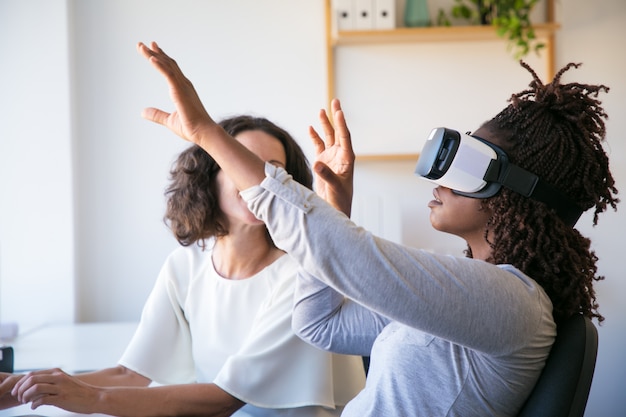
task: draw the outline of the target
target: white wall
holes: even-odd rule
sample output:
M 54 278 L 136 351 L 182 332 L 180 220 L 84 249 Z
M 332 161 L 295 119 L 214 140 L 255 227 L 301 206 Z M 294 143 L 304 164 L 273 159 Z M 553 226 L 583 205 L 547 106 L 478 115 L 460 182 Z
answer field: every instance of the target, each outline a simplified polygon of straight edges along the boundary
M 557 61 L 560 67 L 569 62 L 583 62 L 583 66 L 567 75 L 566 80 L 593 83 L 603 83 L 611 88 L 610 92 L 602 96 L 604 107 L 608 114 L 607 133 L 612 171 L 621 194 L 622 203 L 617 213 L 609 212 L 600 218 L 598 226 L 594 229 L 589 226 L 591 222 L 589 214 L 579 222 L 581 232 L 590 237 L 599 258 L 599 272 L 606 276 L 606 280 L 596 285 L 601 312 L 607 319 L 599 328 L 599 351 L 596 371 L 586 415 L 593 417 L 608 417 L 626 415 L 626 404 L 623 395 L 626 384 L 626 361 L 623 356 L 626 346 L 626 305 L 623 300 L 626 293 L 626 282 L 623 265 L 625 252 L 623 242 L 626 226 L 626 144 L 624 140 L 626 104 L 626 53 L 622 44 L 626 38 L 626 1 L 616 0 L 590 3 L 583 0 L 560 2 L 559 17 L 563 29 L 558 33 Z
M 74 192 L 72 158 L 70 103 L 70 83 L 67 9 L 65 1 L 36 1 L 0 0 L 0 171 L 0 320 L 19 320 L 24 328 L 44 321 L 73 320 L 75 316 L 74 267 Z
M 143 302 L 166 255 L 176 244 L 161 220 L 164 208 L 163 193 L 170 165 L 176 153 L 187 145 L 163 129 L 140 119 L 140 110 L 147 106 L 171 107 L 164 81 L 134 49 L 138 41 L 157 41 L 178 60 L 204 99 L 208 110 L 217 118 L 234 113 L 251 112 L 269 117 L 306 142 L 306 127 L 318 108 L 324 105 L 324 62 L 323 13 L 316 0 L 303 2 L 267 1 L 133 1 L 71 1 L 74 27 L 73 49 L 76 59 L 76 112 L 77 176 L 78 180 L 77 211 L 80 216 L 77 235 L 78 314 L 80 320 L 120 320 L 138 317 Z
M 166 254 L 177 245 L 161 221 L 164 205 L 162 194 L 172 158 L 186 145 L 161 128 L 140 119 L 143 106 L 170 106 L 164 82 L 135 51 L 135 42 L 155 40 L 173 54 L 195 84 L 209 109 L 216 118 L 245 111 L 267 116 L 291 131 L 310 154 L 306 129 L 326 102 L 323 6 L 321 0 L 229 0 L 131 0 L 0 0 L 0 247 L 0 318 L 30 325 L 53 321 L 138 320 L 140 310 Z M 531 79 L 503 54 L 465 43 L 456 50 L 441 46 L 376 47 L 376 53 L 409 63 L 397 70 L 390 64 L 359 67 L 359 78 L 386 71 L 407 72 L 426 51 L 431 62 L 448 62 L 458 80 L 483 86 L 486 97 L 472 97 L 427 70 L 408 81 L 395 76 L 382 88 L 361 90 L 348 70 L 364 48 L 340 52 L 339 90 L 357 141 L 372 132 L 374 138 L 401 137 L 417 141 L 434 125 L 445 124 L 471 130 L 503 106 L 510 93 L 524 89 Z M 584 0 L 558 1 L 557 68 L 573 61 L 585 63 L 580 69 L 571 71 L 565 79 L 611 86 L 610 93 L 601 97 L 611 118 L 607 124 L 613 171 L 621 191 L 626 183 L 626 145 L 621 137 L 626 109 L 626 58 L 621 44 L 626 37 L 626 2 L 615 0 L 592 3 Z M 355 216 L 377 232 L 408 244 L 460 255 L 464 245 L 459 239 L 434 232 L 427 223 L 431 186 L 413 177 L 414 162 L 358 162 Z M 602 217 L 598 228 L 591 229 L 589 215 L 580 220 L 580 229 L 592 238 L 607 280 L 597 285 L 602 312 L 608 319 L 600 328 L 600 351 L 587 416 L 608 417 L 626 414 L 621 395 L 626 382 L 626 366 L 621 354 L 625 348 L 626 284 L 621 275 L 621 234 L 626 228 L 625 208 Z M 419 109 L 426 103 L 434 104 L 430 115 Z M 467 77 L 467 67 L 485 69 Z M 418 152 L 418 142 L 406 152 Z

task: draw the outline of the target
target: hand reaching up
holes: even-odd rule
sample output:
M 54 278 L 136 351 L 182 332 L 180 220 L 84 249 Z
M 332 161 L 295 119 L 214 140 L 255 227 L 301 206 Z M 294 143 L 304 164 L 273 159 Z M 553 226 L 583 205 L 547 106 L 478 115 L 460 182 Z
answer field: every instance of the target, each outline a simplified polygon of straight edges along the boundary
M 176 110 L 170 113 L 154 108 L 143 109 L 142 116 L 146 119 L 162 125 L 168 128 L 173 132 L 184 139 L 200 145 L 203 137 L 202 130 L 207 129 L 219 128 L 217 124 L 213 121 L 205 109 L 194 87 L 181 70 L 174 59 L 170 58 L 154 41 L 148 46 L 140 42 L 137 46 L 138 52 L 147 59 L 158 72 L 162 74 L 168 83 L 170 95 Z
M 322 139 L 314 128 L 310 126 L 309 131 L 316 153 L 316 159 L 313 168 L 316 178 L 316 191 L 320 196 L 337 209 L 350 216 L 353 193 L 353 182 L 355 155 L 352 146 L 350 134 L 339 100 L 335 98 L 331 103 L 331 114 L 334 124 L 334 128 L 325 110 L 320 110 L 319 117 L 325 139 Z
M 198 145 L 213 157 L 221 168 L 231 179 L 240 191 L 258 184 L 264 179 L 264 162 L 243 145 L 228 135 L 210 116 L 205 109 L 193 85 L 185 76 L 174 59 L 165 54 L 156 42 L 152 42 L 149 47 L 140 42 L 137 46 L 138 52 L 149 61 L 156 70 L 166 79 L 171 97 L 175 110 L 171 113 L 155 108 L 147 108 L 143 110 L 142 115 L 145 119 L 163 125 L 182 138 Z

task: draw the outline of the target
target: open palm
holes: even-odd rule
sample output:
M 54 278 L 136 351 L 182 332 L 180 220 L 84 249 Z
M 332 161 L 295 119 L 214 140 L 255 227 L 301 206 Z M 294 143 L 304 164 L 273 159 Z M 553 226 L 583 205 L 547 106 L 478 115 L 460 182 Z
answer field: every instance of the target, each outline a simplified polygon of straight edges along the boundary
M 153 41 L 149 46 L 139 42 L 137 49 L 165 78 L 169 86 L 170 96 L 175 106 L 176 110 L 170 113 L 154 108 L 145 108 L 141 116 L 147 119 L 165 126 L 173 132 L 184 139 L 200 145 L 201 131 L 208 128 L 217 128 L 217 124 L 213 121 L 205 109 L 193 85 L 185 76 L 174 59 L 169 56 Z
M 324 135 L 324 140 L 313 127 L 308 128 L 316 153 L 316 161 L 313 168 L 316 175 L 316 192 L 330 204 L 350 217 L 353 192 L 353 180 L 355 155 L 352 147 L 350 134 L 339 100 L 335 99 L 331 104 L 331 112 L 335 127 L 334 128 L 326 112 L 321 110 L 319 116 Z

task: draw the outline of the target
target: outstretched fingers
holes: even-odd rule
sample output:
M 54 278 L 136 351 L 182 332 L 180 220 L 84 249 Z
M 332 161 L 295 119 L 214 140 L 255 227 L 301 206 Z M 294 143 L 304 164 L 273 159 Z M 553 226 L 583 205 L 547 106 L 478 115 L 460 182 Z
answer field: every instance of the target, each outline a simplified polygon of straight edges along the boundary
M 167 125 L 167 121 L 170 115 L 170 113 L 164 111 L 153 107 L 149 107 L 142 110 L 141 116 L 145 119 L 162 125 Z
M 150 47 L 140 41 L 137 45 L 137 49 L 140 54 L 149 61 L 152 66 L 162 75 L 166 78 L 167 81 L 173 88 L 171 78 L 173 72 L 166 67 L 164 58 L 166 56 L 163 51 L 156 42 L 151 42 Z M 169 113 L 157 108 L 149 107 L 142 110 L 142 117 L 150 121 L 163 125 L 167 125 L 171 113 Z
M 318 155 L 323 152 L 325 148 L 325 144 L 324 142 L 317 132 L 313 126 L 309 126 L 309 135 L 313 144 L 314 148 L 315 154 Z
M 166 77 L 172 74 L 171 67 L 178 67 L 175 61 L 171 58 L 160 48 L 156 42 L 151 42 L 150 47 L 140 41 L 137 45 L 138 52 L 143 56 L 160 72 Z
M 203 137 L 202 133 L 216 126 L 215 122 L 211 118 L 205 109 L 192 83 L 186 77 L 175 60 L 170 57 L 160 48 L 156 42 L 152 42 L 149 46 L 140 42 L 137 45 L 138 51 L 165 79 L 169 87 L 170 96 L 176 110 L 170 113 L 159 109 L 150 107 L 142 110 L 142 116 L 146 119 L 165 126 L 184 139 L 200 145 Z
M 335 130 L 325 109 L 321 109 L 318 114 L 318 118 L 323 132 L 324 137 L 323 139 L 313 127 L 309 127 L 309 134 L 312 140 L 315 150 L 318 155 L 326 149 L 335 146 L 336 142 L 335 137 Z M 331 114 L 334 112 L 332 108 L 333 104 L 331 102 Z
M 335 145 L 335 131 L 329 118 L 325 110 L 321 109 L 319 113 L 319 120 L 322 127 L 325 139 L 325 143 L 326 147 L 331 147 Z
M 347 126 L 347 123 L 345 119 L 345 115 L 341 107 L 340 101 L 338 99 L 334 99 L 331 105 L 333 112 L 333 116 L 335 128 L 335 139 L 343 150 L 349 154 L 353 155 L 353 151 L 350 132 Z

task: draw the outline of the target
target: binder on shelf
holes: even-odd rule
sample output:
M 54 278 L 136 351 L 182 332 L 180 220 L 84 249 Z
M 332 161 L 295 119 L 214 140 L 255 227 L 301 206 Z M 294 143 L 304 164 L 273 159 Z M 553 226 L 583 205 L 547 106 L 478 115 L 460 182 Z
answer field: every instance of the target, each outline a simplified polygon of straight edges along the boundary
M 396 26 L 396 0 L 374 0 L 374 29 L 379 30 L 394 29 Z
M 335 12 L 337 27 L 337 31 L 346 31 L 353 30 L 355 26 L 355 8 L 354 6 L 355 0 L 335 0 Z
M 370 30 L 374 28 L 374 4 L 375 0 L 355 0 L 355 24 L 354 28 L 357 30 Z

